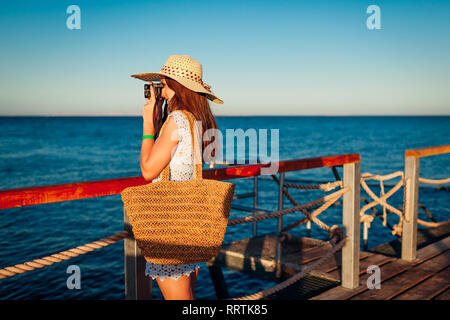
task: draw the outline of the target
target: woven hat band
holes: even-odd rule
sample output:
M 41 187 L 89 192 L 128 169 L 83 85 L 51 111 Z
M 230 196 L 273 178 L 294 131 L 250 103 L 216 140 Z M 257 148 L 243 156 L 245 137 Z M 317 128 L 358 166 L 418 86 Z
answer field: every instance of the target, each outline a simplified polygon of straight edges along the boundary
M 201 84 L 202 82 L 202 75 L 197 73 L 197 72 L 178 67 L 169 66 L 165 64 L 161 70 L 161 72 L 166 74 L 170 76 L 173 76 L 183 78 L 189 80 L 194 81 Z
M 194 180 L 198 180 L 202 179 L 202 161 L 200 145 L 200 140 L 196 137 L 195 133 L 198 133 L 201 138 L 201 133 L 198 132 L 197 127 L 194 123 L 195 118 L 193 114 L 186 110 L 176 110 L 182 112 L 186 116 L 188 120 L 191 134 L 191 139 L 193 148 L 194 164 Z M 170 160 L 161 173 L 161 181 L 169 181 L 170 171 Z M 160 130 L 160 132 L 167 122 L 166 120 Z

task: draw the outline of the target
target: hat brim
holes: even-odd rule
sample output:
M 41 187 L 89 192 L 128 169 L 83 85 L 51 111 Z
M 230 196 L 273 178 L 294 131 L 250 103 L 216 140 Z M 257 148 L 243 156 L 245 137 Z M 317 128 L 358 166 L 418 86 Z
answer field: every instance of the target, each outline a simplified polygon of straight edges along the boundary
M 216 96 L 211 92 L 204 88 L 200 83 L 172 75 L 166 74 L 162 72 L 157 73 L 148 73 L 134 74 L 130 76 L 144 81 L 161 81 L 162 76 L 168 77 L 175 80 L 180 83 L 184 86 L 193 91 L 203 93 L 207 96 L 208 99 L 218 104 L 223 104 L 223 101 Z

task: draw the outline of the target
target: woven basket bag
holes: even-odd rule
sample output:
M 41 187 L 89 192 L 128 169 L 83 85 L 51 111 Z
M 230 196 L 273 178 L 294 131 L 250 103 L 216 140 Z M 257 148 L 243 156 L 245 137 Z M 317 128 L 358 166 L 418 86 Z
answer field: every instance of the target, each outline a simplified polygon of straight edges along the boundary
M 207 179 L 203 179 L 201 155 L 199 144 L 199 140 L 194 138 L 194 115 L 186 110 L 181 110 L 188 118 L 193 143 L 194 167 L 194 179 L 184 181 L 173 181 L 169 179 L 170 163 L 161 172 L 161 180 L 140 186 L 126 188 L 120 193 L 131 225 L 135 240 L 146 260 L 159 264 L 187 264 L 208 261 L 219 254 L 225 234 L 235 187 L 235 183 Z

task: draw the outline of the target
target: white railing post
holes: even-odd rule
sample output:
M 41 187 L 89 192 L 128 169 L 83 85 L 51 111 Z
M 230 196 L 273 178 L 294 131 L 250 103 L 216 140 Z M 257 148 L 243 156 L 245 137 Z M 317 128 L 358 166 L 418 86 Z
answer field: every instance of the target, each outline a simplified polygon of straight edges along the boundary
M 132 229 L 125 208 L 124 209 L 124 229 L 130 233 L 128 237 L 124 238 L 124 260 L 125 282 L 125 299 L 130 300 L 148 300 L 152 299 L 152 278 L 145 275 L 145 271 L 146 261 L 135 241 L 132 234 Z
M 356 162 L 343 165 L 343 187 L 349 186 L 351 189 L 343 195 L 343 236 L 349 238 L 342 249 L 341 276 L 341 283 L 342 287 L 352 289 L 359 287 L 359 270 L 360 248 L 360 162 Z
M 417 238 L 417 227 L 418 209 L 419 181 L 418 183 L 420 164 L 420 158 L 413 156 L 405 156 L 405 160 L 404 177 L 405 181 L 404 192 L 404 214 L 408 219 L 408 223 L 405 218 L 403 221 L 402 238 L 402 246 L 401 259 L 408 261 L 416 260 Z

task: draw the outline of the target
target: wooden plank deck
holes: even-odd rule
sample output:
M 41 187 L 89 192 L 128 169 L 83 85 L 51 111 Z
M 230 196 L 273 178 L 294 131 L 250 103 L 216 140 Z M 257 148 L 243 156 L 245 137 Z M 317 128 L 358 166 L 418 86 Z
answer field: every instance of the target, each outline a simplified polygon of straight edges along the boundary
M 301 299 L 324 300 L 347 300 L 434 299 L 438 300 L 449 299 L 450 293 L 450 236 L 417 250 L 417 259 L 412 262 L 407 262 L 395 257 L 373 252 L 360 251 L 360 286 L 352 290 L 340 287 L 341 273 L 341 252 L 336 253 L 308 274 L 307 278 L 279 292 L 268 299 Z M 299 272 L 319 259 L 331 248 L 330 244 L 320 240 L 303 237 L 292 237 L 282 243 L 282 279 L 275 279 L 275 247 L 276 237 L 274 233 L 241 240 L 223 246 L 221 253 L 211 263 L 237 271 L 244 272 L 260 278 L 272 281 L 282 281 Z M 377 265 L 381 272 L 381 289 L 368 289 L 366 282 L 371 275 L 367 272 L 367 268 L 372 265 Z
M 450 273 L 450 236 L 435 243 L 429 245 L 419 250 L 417 254 L 417 259 L 412 262 L 406 262 L 397 258 L 388 258 L 380 263 L 373 263 L 380 267 L 381 275 L 381 289 L 368 289 L 366 282 L 370 275 L 363 268 L 361 264 L 360 282 L 360 286 L 353 290 L 345 289 L 339 286 L 335 287 L 312 298 L 312 300 L 387 300 L 395 299 L 410 300 L 445 299 L 449 297 Z

